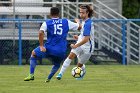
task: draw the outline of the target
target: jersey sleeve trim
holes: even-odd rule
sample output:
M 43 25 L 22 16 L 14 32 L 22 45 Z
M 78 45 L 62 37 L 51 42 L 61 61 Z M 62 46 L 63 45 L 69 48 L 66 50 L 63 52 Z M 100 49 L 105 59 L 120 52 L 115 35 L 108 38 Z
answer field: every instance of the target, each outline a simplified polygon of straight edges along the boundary
M 43 22 L 40 28 L 40 30 L 44 31 L 44 34 L 47 29 L 47 25 L 46 22 Z

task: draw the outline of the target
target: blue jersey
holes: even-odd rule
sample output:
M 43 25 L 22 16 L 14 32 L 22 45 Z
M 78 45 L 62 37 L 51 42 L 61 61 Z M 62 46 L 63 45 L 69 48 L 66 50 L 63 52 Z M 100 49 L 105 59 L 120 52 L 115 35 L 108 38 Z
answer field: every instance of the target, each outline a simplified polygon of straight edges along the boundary
M 66 39 L 69 29 L 68 22 L 66 19 L 50 19 L 52 20 L 48 20 L 46 21 L 47 27 L 47 44 L 54 45 L 58 45 L 56 44 L 61 43 L 63 47 L 64 45 L 65 47 Z
M 41 29 L 39 30 L 44 30 L 42 31 L 47 32 L 47 42 L 45 44 L 46 49 L 49 53 L 51 55 L 60 56 L 64 56 L 66 52 L 67 46 L 67 40 L 66 40 L 69 29 L 76 30 L 78 29 L 79 25 L 76 23 L 70 21 L 66 19 L 53 18 L 49 20 L 47 20 L 44 24 L 43 22 L 44 26 L 42 25 Z
M 67 48 L 67 43 L 66 39 L 69 29 L 68 25 L 68 21 L 65 19 L 50 19 L 52 20 L 48 20 L 46 21 L 47 27 L 47 41 L 45 45 L 46 47 L 52 55 L 56 55 L 56 56 L 60 55 L 62 56 L 64 55 Z

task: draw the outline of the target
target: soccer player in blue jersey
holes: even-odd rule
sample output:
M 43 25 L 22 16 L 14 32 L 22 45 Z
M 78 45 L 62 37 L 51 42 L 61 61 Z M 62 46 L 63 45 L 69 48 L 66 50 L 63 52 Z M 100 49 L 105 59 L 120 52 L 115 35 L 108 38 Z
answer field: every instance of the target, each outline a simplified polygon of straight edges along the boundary
M 45 82 L 49 82 L 54 75 L 58 70 L 60 68 L 60 64 L 63 60 L 65 57 L 67 46 L 67 42 L 66 38 L 69 30 L 78 30 L 82 27 L 77 23 L 72 22 L 67 19 L 60 19 L 59 16 L 59 9 L 56 7 L 52 7 L 50 10 L 51 19 L 50 20 L 46 20 L 46 22 L 44 22 L 40 28 L 39 33 L 39 41 L 40 45 L 32 51 L 32 53 L 30 59 L 30 72 L 29 76 L 24 79 L 24 81 L 27 81 L 34 80 L 34 73 L 37 62 L 37 60 L 44 58 L 51 58 L 53 65 L 52 69 L 48 77 L 45 81 Z M 45 44 L 43 43 L 44 37 L 44 35 L 47 31 L 47 40 Z
M 92 21 L 90 18 L 91 17 L 93 13 L 93 9 L 88 5 L 81 5 L 80 8 L 80 16 L 82 20 L 82 29 L 80 30 L 81 32 L 82 33 L 78 36 L 74 36 L 75 39 L 77 39 L 77 43 L 75 44 L 71 44 L 71 47 L 72 49 L 69 55 L 64 62 L 60 71 L 58 75 L 57 74 L 57 78 L 59 81 L 62 77 L 62 76 L 70 64 L 73 59 L 77 56 L 78 60 L 78 62 L 77 66 L 82 68 L 84 72 L 84 73 L 85 74 L 86 70 L 85 72 L 85 65 L 84 65 L 89 59 L 94 49 L 94 33 Z M 81 79 L 82 79 L 84 75 L 82 77 Z M 76 78 L 79 79 L 81 78 Z M 77 21 L 78 23 L 78 20 Z

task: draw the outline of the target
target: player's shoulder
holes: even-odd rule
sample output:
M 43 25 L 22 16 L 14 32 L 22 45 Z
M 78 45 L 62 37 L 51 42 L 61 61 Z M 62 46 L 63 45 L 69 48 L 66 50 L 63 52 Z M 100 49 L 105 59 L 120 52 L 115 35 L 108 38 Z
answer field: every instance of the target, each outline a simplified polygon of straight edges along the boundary
M 63 18 L 61 19 L 63 24 L 65 24 L 65 25 L 69 23 L 68 19 L 67 18 Z
M 52 19 L 48 19 L 45 21 L 47 24 L 52 23 Z
M 91 24 L 92 22 L 92 20 L 90 18 L 86 20 L 85 23 Z
M 87 20 L 86 20 L 84 25 L 87 26 L 85 25 L 89 25 L 93 24 L 92 20 L 90 19 L 89 19 Z
M 68 19 L 67 18 L 63 18 L 62 21 L 64 21 L 68 22 Z

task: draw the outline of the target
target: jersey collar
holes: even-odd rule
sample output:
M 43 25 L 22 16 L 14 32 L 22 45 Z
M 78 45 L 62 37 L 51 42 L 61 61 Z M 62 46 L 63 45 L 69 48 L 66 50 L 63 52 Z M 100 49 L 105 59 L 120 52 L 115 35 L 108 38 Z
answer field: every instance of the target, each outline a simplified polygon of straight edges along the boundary
M 87 22 L 91 19 L 89 18 L 84 21 Z
M 54 19 L 60 19 L 58 18 L 51 18 Z

